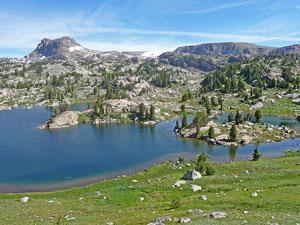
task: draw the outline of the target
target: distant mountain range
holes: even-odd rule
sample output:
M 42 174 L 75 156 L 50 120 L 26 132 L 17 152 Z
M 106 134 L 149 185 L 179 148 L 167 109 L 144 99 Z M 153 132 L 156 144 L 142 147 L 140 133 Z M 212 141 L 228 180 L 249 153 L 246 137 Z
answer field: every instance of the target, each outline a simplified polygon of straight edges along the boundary
M 165 52 L 156 58 L 162 63 L 183 68 L 191 68 L 206 72 L 212 71 L 220 68 L 229 63 L 242 61 L 251 57 L 256 56 L 275 54 L 300 54 L 300 45 L 293 45 L 279 48 L 273 47 L 262 46 L 249 43 L 236 42 L 226 42 L 222 43 L 211 43 L 196 45 L 180 47 L 171 52 Z M 116 52 L 118 51 L 102 52 L 88 49 L 80 45 L 73 39 L 69 37 L 63 37 L 54 40 L 44 39 L 38 45 L 36 49 L 31 53 L 23 58 L 22 61 L 27 63 L 34 62 L 47 62 L 55 60 L 69 60 L 76 61 L 85 59 L 89 60 L 107 60 L 116 61 L 133 60 L 139 58 L 155 57 L 146 52 Z

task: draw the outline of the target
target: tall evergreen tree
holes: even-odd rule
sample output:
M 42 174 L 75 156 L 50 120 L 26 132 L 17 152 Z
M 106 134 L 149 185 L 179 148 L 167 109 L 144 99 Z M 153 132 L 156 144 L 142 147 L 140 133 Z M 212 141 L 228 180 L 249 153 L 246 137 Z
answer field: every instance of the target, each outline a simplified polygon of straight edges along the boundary
M 154 121 L 155 119 L 155 108 L 152 104 L 150 107 L 150 120 Z
M 261 110 L 256 110 L 255 114 L 256 122 L 258 123 L 262 117 L 262 113 Z
M 208 136 L 210 139 L 215 137 L 214 128 L 213 126 L 210 126 L 208 132 Z
M 187 128 L 188 127 L 188 123 L 186 115 L 184 115 L 182 119 L 182 126 L 183 128 Z
M 231 142 L 232 141 L 237 141 L 237 129 L 235 125 L 236 124 L 233 124 L 230 130 L 230 134 L 229 134 Z

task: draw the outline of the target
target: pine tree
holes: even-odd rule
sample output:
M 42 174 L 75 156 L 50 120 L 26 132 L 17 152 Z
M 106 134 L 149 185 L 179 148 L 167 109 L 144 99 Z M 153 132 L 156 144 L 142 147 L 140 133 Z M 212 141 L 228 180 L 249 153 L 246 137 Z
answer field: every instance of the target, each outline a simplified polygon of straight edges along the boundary
M 180 109 L 181 107 L 181 112 L 184 113 L 186 109 L 185 104 L 181 105 Z
M 258 123 L 262 117 L 262 113 L 261 110 L 256 110 L 255 114 L 256 122 Z
M 230 134 L 229 134 L 231 142 L 232 141 L 237 141 L 237 129 L 235 125 L 236 124 L 233 124 L 231 129 L 230 130 Z
M 238 125 L 239 124 L 243 123 L 243 119 L 242 115 L 239 111 L 238 109 L 235 117 L 235 120 Z
M 150 107 L 150 120 L 154 121 L 155 119 L 155 108 L 152 104 Z
M 261 155 L 259 152 L 258 148 L 256 147 L 253 154 L 253 161 L 258 161 L 260 159 Z
M 142 102 L 139 106 L 139 118 L 141 121 L 147 119 L 145 118 L 146 116 L 146 111 L 147 111 L 145 106 Z
M 231 111 L 228 115 L 228 122 L 232 122 L 234 117 L 233 113 Z
M 188 123 L 186 115 L 184 115 L 182 119 L 182 128 L 187 128 L 188 127 Z
M 220 110 L 223 111 L 223 101 L 221 97 L 221 96 L 218 97 L 218 101 L 220 108 Z
M 180 127 L 179 120 L 176 120 L 176 124 L 175 129 L 180 129 Z
M 212 126 L 210 126 L 208 132 L 208 137 L 211 138 L 209 139 L 214 138 L 215 134 L 214 131 L 214 127 Z

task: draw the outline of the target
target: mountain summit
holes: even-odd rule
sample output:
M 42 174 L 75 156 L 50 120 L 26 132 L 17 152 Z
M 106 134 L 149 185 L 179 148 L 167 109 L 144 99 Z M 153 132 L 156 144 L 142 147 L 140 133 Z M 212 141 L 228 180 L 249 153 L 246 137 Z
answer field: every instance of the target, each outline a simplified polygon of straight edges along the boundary
M 28 62 L 32 62 L 58 60 L 66 60 L 74 57 L 83 56 L 92 53 L 93 51 L 85 48 L 83 47 L 79 44 L 73 39 L 69 37 L 64 37 L 52 40 L 45 38 L 40 42 L 35 50 L 31 53 L 23 58 L 23 61 Z

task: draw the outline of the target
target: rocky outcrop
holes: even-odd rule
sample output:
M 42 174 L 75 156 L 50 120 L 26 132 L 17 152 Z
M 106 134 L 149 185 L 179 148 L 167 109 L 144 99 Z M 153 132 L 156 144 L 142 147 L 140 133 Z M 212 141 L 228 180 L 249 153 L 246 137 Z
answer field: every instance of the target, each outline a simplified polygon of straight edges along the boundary
M 66 111 L 48 121 L 44 124 L 39 127 L 41 129 L 55 129 L 64 128 L 77 125 L 78 123 L 78 117 L 80 113 L 78 112 L 70 111 Z

